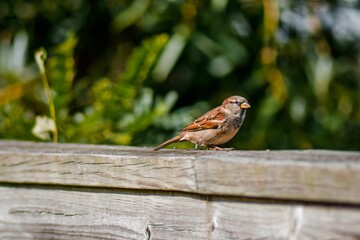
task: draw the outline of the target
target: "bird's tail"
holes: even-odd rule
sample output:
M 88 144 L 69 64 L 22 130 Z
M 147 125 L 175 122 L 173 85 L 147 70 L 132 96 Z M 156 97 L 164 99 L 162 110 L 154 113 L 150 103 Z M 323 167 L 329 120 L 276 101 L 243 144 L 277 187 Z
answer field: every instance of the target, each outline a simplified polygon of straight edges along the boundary
M 180 133 L 180 134 L 172 138 L 161 144 L 153 149 L 153 151 L 156 151 L 172 143 L 182 141 L 180 140 L 183 136 L 184 135 Z

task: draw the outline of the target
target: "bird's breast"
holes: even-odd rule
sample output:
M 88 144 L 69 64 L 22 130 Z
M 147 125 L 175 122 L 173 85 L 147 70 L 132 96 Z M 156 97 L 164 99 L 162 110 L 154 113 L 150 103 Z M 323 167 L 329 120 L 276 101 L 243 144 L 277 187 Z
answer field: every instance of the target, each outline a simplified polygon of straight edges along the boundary
M 238 116 L 233 119 L 233 124 L 234 128 L 239 129 L 241 126 L 245 118 L 246 112 L 246 110 L 244 109 L 242 109 L 239 114 Z

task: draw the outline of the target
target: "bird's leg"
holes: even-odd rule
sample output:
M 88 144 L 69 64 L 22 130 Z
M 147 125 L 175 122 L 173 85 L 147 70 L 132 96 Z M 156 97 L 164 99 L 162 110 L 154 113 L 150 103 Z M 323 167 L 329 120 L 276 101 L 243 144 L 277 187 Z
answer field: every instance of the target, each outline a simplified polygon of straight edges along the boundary
M 225 148 L 217 146 L 208 146 L 209 150 L 213 150 L 220 151 L 220 150 L 224 151 L 228 151 L 235 150 L 234 148 Z
M 195 144 L 195 149 L 198 150 L 198 144 Z

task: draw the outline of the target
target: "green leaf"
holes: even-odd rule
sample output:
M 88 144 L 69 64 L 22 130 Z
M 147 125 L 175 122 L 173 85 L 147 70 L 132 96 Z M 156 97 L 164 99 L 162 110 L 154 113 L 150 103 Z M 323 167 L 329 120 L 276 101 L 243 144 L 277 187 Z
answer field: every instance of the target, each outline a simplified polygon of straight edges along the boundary
M 71 91 L 72 87 L 73 80 L 75 75 L 75 62 L 73 57 L 75 48 L 77 43 L 77 38 L 73 32 L 69 32 L 65 41 L 60 44 L 50 51 L 52 56 L 48 60 L 46 66 L 47 73 L 50 83 L 52 90 L 56 92 L 56 97 L 54 97 L 54 105 L 57 110 L 66 110 L 70 101 L 72 97 Z
M 141 87 L 143 82 L 148 76 L 150 71 L 154 67 L 163 48 L 166 44 L 168 40 L 168 35 L 164 34 L 161 34 L 148 39 L 146 39 L 142 42 L 141 46 L 135 49 L 132 53 L 127 62 L 125 72 L 121 76 L 118 82 L 117 87 L 117 93 L 120 98 L 120 103 L 124 108 L 129 109 L 133 106 L 136 96 Z

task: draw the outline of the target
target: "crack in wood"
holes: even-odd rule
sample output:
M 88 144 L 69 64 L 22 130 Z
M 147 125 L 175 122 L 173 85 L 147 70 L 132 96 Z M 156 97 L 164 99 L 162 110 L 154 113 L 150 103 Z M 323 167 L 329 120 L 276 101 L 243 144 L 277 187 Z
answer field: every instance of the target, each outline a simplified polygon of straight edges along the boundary
M 151 238 L 151 231 L 149 225 L 147 225 L 145 230 L 145 234 L 146 240 L 150 240 Z
M 25 215 L 29 214 L 42 215 L 52 215 L 70 217 L 79 216 L 83 216 L 87 214 L 70 213 L 60 212 L 56 212 L 52 209 L 38 208 L 31 207 L 27 207 L 25 208 L 13 208 L 8 211 L 9 214 L 14 215 Z

